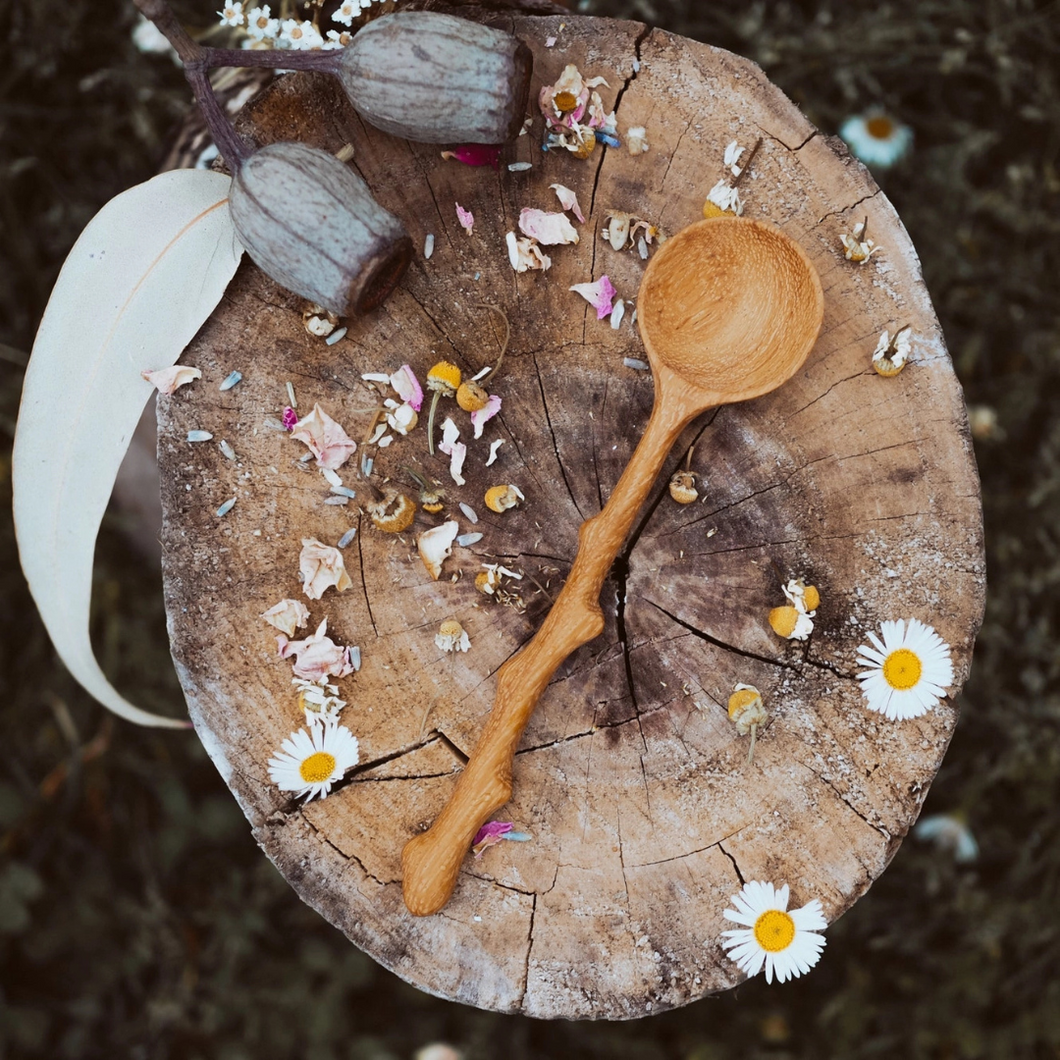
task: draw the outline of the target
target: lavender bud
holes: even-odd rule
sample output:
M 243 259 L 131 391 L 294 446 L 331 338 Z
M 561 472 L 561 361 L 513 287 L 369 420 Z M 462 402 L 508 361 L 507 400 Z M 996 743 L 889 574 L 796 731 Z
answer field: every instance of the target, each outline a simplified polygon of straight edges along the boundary
M 381 303 L 400 280 L 412 258 L 412 242 L 399 221 L 376 203 L 364 181 L 333 156 L 321 150 L 294 143 L 274 143 L 255 152 L 242 163 L 232 183 L 229 204 L 237 234 L 253 261 L 270 277 L 297 294 L 342 317 L 367 312 Z
M 416 142 L 498 144 L 515 138 L 521 129 L 527 106 L 533 59 L 527 45 L 510 34 L 449 15 L 425 12 L 396 12 L 371 22 L 355 36 L 350 45 L 340 54 L 337 73 L 353 105 L 365 120 L 381 130 Z

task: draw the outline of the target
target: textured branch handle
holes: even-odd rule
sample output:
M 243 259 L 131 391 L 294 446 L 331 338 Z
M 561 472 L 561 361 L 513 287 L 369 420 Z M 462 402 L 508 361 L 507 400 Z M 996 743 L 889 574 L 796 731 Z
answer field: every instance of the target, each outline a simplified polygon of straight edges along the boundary
M 402 855 L 404 900 L 411 913 L 420 916 L 435 913 L 446 904 L 454 888 L 462 862 L 479 828 L 511 798 L 512 763 L 519 740 L 538 700 L 558 666 L 577 648 L 602 632 L 604 621 L 598 598 L 606 576 L 681 429 L 706 406 L 690 401 L 661 401 L 659 389 L 647 429 L 603 511 L 582 524 L 579 534 L 579 549 L 567 582 L 537 634 L 499 670 L 495 703 L 477 745 L 448 802 L 429 830 L 407 842 Z

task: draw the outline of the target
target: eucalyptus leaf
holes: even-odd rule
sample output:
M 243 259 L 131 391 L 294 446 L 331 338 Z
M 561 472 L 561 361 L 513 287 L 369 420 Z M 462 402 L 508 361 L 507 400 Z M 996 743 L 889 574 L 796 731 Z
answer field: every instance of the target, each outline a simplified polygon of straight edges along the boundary
M 93 558 L 98 530 L 120 466 L 152 388 L 139 373 L 171 366 L 215 308 L 237 268 L 242 252 L 227 209 L 230 178 L 204 170 L 180 170 L 164 173 L 115 197 L 96 215 L 76 242 L 63 266 L 39 327 L 26 373 L 12 458 L 14 519 L 22 567 L 52 643 L 72 675 L 105 706 L 126 719 L 147 726 L 184 727 L 188 723 L 151 714 L 131 704 L 111 686 L 95 659 L 88 634 Z

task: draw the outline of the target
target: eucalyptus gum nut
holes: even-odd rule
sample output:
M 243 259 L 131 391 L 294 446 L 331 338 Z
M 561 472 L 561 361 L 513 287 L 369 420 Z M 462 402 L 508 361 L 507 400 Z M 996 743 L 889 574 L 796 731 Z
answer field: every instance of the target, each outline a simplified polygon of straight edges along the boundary
M 433 12 L 397 12 L 370 22 L 337 57 L 337 73 L 353 105 L 367 122 L 386 132 L 417 142 L 498 144 L 517 137 L 526 114 L 533 60 L 527 45 L 512 35 L 460 18 Z
M 342 317 L 366 312 L 379 305 L 399 282 L 412 258 L 412 242 L 399 221 L 375 202 L 364 180 L 329 153 L 297 143 L 276 143 L 254 152 L 241 166 L 232 184 L 228 203 L 237 235 L 254 262 L 270 277 L 293 292 Z

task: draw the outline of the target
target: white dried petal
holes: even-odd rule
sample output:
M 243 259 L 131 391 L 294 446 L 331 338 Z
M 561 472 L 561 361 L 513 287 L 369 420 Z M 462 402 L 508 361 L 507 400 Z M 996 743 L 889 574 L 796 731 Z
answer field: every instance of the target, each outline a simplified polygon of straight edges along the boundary
M 460 528 L 455 520 L 451 520 L 421 533 L 417 538 L 417 546 L 420 557 L 432 579 L 436 580 L 440 577 L 442 564 L 451 554 L 452 545 Z

